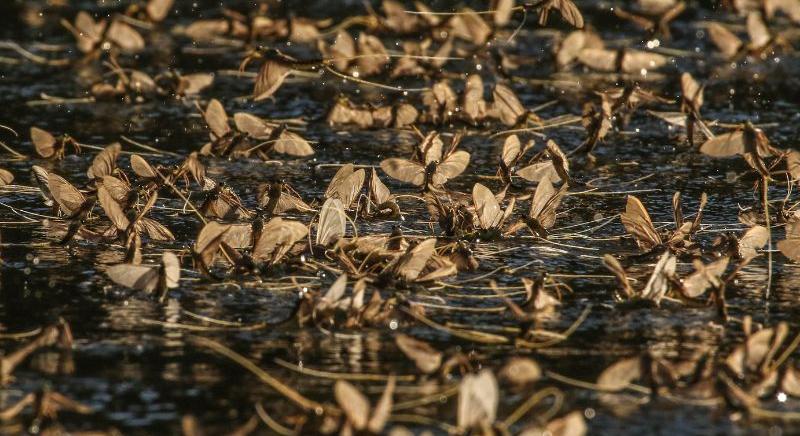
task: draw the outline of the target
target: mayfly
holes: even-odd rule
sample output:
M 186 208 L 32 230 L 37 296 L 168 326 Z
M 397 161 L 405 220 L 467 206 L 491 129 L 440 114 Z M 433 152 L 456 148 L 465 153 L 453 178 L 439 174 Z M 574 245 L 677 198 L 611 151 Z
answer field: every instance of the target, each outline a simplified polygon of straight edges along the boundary
M 542 238 L 547 238 L 550 229 L 555 225 L 557 209 L 568 188 L 567 184 L 562 185 L 560 189 L 556 191 L 549 179 L 545 178 L 540 181 L 535 191 L 531 201 L 531 207 L 527 216 L 524 216 L 510 227 L 506 232 L 508 234 L 513 234 L 523 228 L 527 227 L 532 235 Z
M 623 300 L 638 299 L 651 301 L 657 305 L 671 288 L 671 284 L 675 281 L 675 272 L 677 260 L 668 250 L 661 255 L 652 272 L 644 288 L 640 290 L 635 290 L 631 285 L 627 273 L 617 259 L 610 255 L 603 256 L 603 264 L 617 277 L 620 287 L 621 293 L 617 293 L 618 299 Z
M 35 148 L 38 155 L 46 159 L 54 159 L 59 160 L 63 158 L 65 154 L 67 146 L 71 146 L 76 153 L 80 153 L 80 144 L 74 139 L 67 134 L 61 135 L 57 137 L 49 132 L 37 127 L 31 127 L 30 130 L 31 141 Z
M 421 187 L 425 190 L 437 189 L 444 185 L 447 181 L 458 176 L 466 169 L 470 159 L 470 154 L 462 150 L 455 150 L 460 140 L 460 135 L 455 136 L 450 147 L 446 152 L 442 152 L 442 145 L 437 133 L 433 133 L 427 137 L 423 144 L 427 143 L 431 144 L 425 149 L 423 160 L 417 161 L 399 158 L 391 158 L 383 160 L 380 165 L 382 170 L 395 179 Z
M 764 161 L 764 157 L 775 156 L 783 156 L 784 152 L 771 145 L 769 140 L 763 130 L 754 126 L 750 121 L 746 121 L 741 127 L 728 133 L 715 136 L 701 145 L 700 151 L 708 156 L 719 158 L 732 156 L 738 154 L 743 156 L 748 165 L 756 171 L 763 177 L 770 179 L 770 171 Z
M 168 290 L 179 286 L 180 276 L 180 261 L 174 253 L 170 252 L 164 252 L 159 265 L 143 265 L 121 264 L 115 265 L 106 270 L 106 273 L 112 281 L 122 286 L 149 293 L 158 292 L 160 301 L 163 301 L 166 297 Z

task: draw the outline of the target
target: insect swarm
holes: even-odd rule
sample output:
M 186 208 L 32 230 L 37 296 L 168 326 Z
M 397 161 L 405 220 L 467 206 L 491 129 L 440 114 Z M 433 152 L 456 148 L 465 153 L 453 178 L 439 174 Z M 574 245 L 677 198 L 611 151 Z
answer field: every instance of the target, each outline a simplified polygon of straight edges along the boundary
M 156 0 L 101 2 L 10 1 L 0 51 L 3 97 L 0 113 L 0 363 L 3 386 L 0 416 L 4 433 L 366 434 L 561 434 L 662 432 L 752 433 L 768 427 L 796 433 L 798 391 L 796 296 L 800 154 L 797 147 L 797 0 L 702 2 L 647 0 L 620 2 L 487 0 L 483 2 L 184 2 Z

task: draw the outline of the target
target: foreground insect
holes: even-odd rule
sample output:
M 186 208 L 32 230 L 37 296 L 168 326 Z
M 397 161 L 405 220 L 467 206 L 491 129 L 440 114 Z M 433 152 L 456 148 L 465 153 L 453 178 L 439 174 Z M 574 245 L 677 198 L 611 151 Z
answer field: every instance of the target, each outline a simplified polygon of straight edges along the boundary
M 564 184 L 557 192 L 548 178 L 544 178 L 539 183 L 535 191 L 531 201 L 531 208 L 527 216 L 523 216 L 516 223 L 512 224 L 506 232 L 508 234 L 513 234 L 523 228 L 527 227 L 531 234 L 543 238 L 547 238 L 549 229 L 555 225 L 557 209 L 564 195 L 566 194 L 568 185 Z
M 705 193 L 701 196 L 700 205 L 693 221 L 684 221 L 679 192 L 675 192 L 672 203 L 674 214 L 675 230 L 666 235 L 666 239 L 662 239 L 661 235 L 656 229 L 645 207 L 637 197 L 629 195 L 627 200 L 625 212 L 620 215 L 621 220 L 627 232 L 633 236 L 640 249 L 645 252 L 650 252 L 665 245 L 673 251 L 680 252 L 690 251 L 694 248 L 691 238 L 699 230 L 704 208 L 707 202 L 707 197 Z
M 769 140 L 763 131 L 747 121 L 740 128 L 728 133 L 716 136 L 703 143 L 700 148 L 701 152 L 712 157 L 720 158 L 732 156 L 738 154 L 743 156 L 748 165 L 756 171 L 763 177 L 770 179 L 770 171 L 763 158 L 773 156 L 783 156 L 784 152 L 772 146 Z
M 425 190 L 436 190 L 442 187 L 447 181 L 460 175 L 466 168 L 469 163 L 470 155 L 467 151 L 455 150 L 460 140 L 460 134 L 454 137 L 448 150 L 443 152 L 443 145 L 438 133 L 434 132 L 427 136 L 420 146 L 422 158 L 418 160 L 411 160 L 399 158 L 391 158 L 383 160 L 380 165 L 382 170 L 395 179 L 421 187 Z
M 31 141 L 35 148 L 38 155 L 47 159 L 54 159 L 59 160 L 63 158 L 65 154 L 67 145 L 72 146 L 76 153 L 80 153 L 80 144 L 74 139 L 66 134 L 56 137 L 44 130 L 36 127 L 31 127 L 30 130 Z
M 662 299 L 671 288 L 671 284 L 674 279 L 677 259 L 667 251 L 661 255 L 644 287 L 638 291 L 631 286 L 626 272 L 617 259 L 610 255 L 603 256 L 603 264 L 617 277 L 620 287 L 621 293 L 616 294 L 618 299 L 623 300 L 637 299 L 651 301 L 658 306 Z
M 144 265 L 122 264 L 115 265 L 107 269 L 106 273 L 111 280 L 120 285 L 129 288 L 142 291 L 146 293 L 158 293 L 160 302 L 165 300 L 168 290 L 179 286 L 180 274 L 180 262 L 176 255 L 171 252 L 163 252 L 160 265 Z
M 299 157 L 311 156 L 314 152 L 309 143 L 299 135 L 288 130 L 285 125 L 276 125 L 250 114 L 242 112 L 234 114 L 235 132 L 229 125 L 229 119 L 222 104 L 218 100 L 212 99 L 202 114 L 210 130 L 211 142 L 206 144 L 201 148 L 200 153 L 205 155 L 210 154 L 220 156 L 247 157 L 254 153 L 266 161 L 271 151 Z
M 476 217 L 476 227 L 483 231 L 487 235 L 494 233 L 499 233 L 501 228 L 507 219 L 513 212 L 515 201 L 513 197 L 504 210 L 502 209 L 495 195 L 486 187 L 480 183 L 476 183 L 473 187 L 472 196 Z

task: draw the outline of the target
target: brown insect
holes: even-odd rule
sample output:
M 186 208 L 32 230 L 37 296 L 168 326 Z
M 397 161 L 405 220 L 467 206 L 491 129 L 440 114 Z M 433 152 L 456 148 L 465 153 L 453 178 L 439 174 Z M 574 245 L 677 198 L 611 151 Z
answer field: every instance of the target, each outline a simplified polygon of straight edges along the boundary
M 342 431 L 351 428 L 353 432 L 366 431 L 375 434 L 381 433 L 392 414 L 393 396 L 396 382 L 394 376 L 390 376 L 380 398 L 373 408 L 366 397 L 356 387 L 344 380 L 338 380 L 334 386 L 334 397 L 344 413 L 346 420 Z
M 700 148 L 701 152 L 712 157 L 720 158 L 732 156 L 737 154 L 742 155 L 748 164 L 763 177 L 770 179 L 770 171 L 763 158 L 771 156 L 783 156 L 784 152 L 772 146 L 764 131 L 756 127 L 748 120 L 739 128 L 728 133 L 716 136 L 706 141 Z
M 726 256 L 708 264 L 703 263 L 702 260 L 696 259 L 693 262 L 695 271 L 681 281 L 681 292 L 685 297 L 692 298 L 697 298 L 706 292 L 709 288 L 716 289 L 724 285 L 721 277 L 725 272 L 729 264 L 730 258 Z
M 418 186 L 422 186 L 424 190 L 437 189 L 445 184 L 449 180 L 458 176 L 464 171 L 469 163 L 470 154 L 462 150 L 455 150 L 460 140 L 460 134 L 454 137 L 449 149 L 445 152 L 442 151 L 442 143 L 437 133 L 433 132 L 422 143 L 420 147 L 424 147 L 424 158 L 419 161 L 397 158 L 391 158 L 383 160 L 380 165 L 382 170 L 395 179 Z
M 31 127 L 30 132 L 31 140 L 38 155 L 46 159 L 54 159 L 59 160 L 63 158 L 65 154 L 67 145 L 72 146 L 76 153 L 80 153 L 80 144 L 74 139 L 66 134 L 56 137 L 50 133 L 42 129 L 35 127 Z
M 697 134 L 696 127 L 699 131 L 706 140 L 715 136 L 710 130 L 700 115 L 700 110 L 704 101 L 703 93 L 704 89 L 689 73 L 685 72 L 681 75 L 681 112 L 664 112 L 648 111 L 652 114 L 660 118 L 670 124 L 686 129 L 687 133 L 687 139 L 693 148 Z
M 522 228 L 527 227 L 532 235 L 547 239 L 549 229 L 555 225 L 557 209 L 568 188 L 567 184 L 562 185 L 560 189 L 556 191 L 549 179 L 545 178 L 540 181 L 535 191 L 531 201 L 531 208 L 527 216 L 524 216 L 506 230 L 506 234 L 514 234 Z
M 712 42 L 726 59 L 737 60 L 748 55 L 758 58 L 764 59 L 777 48 L 788 48 L 792 47 L 782 36 L 771 33 L 760 12 L 750 12 L 747 16 L 746 26 L 750 41 L 747 45 L 738 37 L 724 26 L 713 22 L 708 25 L 708 33 Z
M 245 207 L 239 197 L 232 188 L 224 182 L 214 183 L 212 187 L 206 191 L 204 201 L 199 209 L 203 216 L 222 219 L 248 219 L 253 216 L 252 212 Z
M 161 261 L 160 265 L 144 265 L 122 264 L 115 265 L 107 269 L 106 273 L 112 281 L 122 286 L 148 293 L 153 293 L 158 291 L 160 300 L 164 300 L 169 289 L 177 288 L 179 286 L 180 274 L 180 262 L 176 255 L 171 252 L 164 252 Z
M 214 263 L 215 258 L 220 249 L 220 245 L 227 233 L 231 231 L 232 226 L 229 224 L 224 224 L 214 221 L 209 221 L 201 230 L 195 240 L 192 251 L 194 260 L 196 264 L 205 275 L 211 276 L 210 270 Z
M 672 200 L 675 225 L 675 230 L 667 234 L 664 239 L 656 229 L 645 207 L 637 197 L 629 195 L 627 201 L 625 212 L 621 214 L 620 218 L 627 232 L 633 236 L 639 248 L 646 252 L 650 252 L 666 244 L 671 250 L 683 251 L 689 249 L 693 246 L 690 238 L 699 230 L 704 208 L 707 202 L 707 195 L 703 193 L 697 213 L 693 221 L 684 221 L 680 199 L 680 193 L 676 192 Z
M 415 245 L 408 248 L 406 252 L 396 258 L 393 262 L 389 263 L 379 275 L 379 280 L 385 280 L 389 279 L 399 280 L 406 283 L 417 283 L 433 281 L 454 274 L 457 270 L 453 263 L 437 256 L 435 251 L 437 240 L 436 238 L 428 238 Z
M 415 107 L 407 103 L 401 103 L 390 106 L 356 105 L 345 97 L 340 97 L 328 113 L 326 121 L 333 126 L 355 125 L 362 129 L 394 127 L 395 128 L 402 128 L 410 126 L 418 119 L 419 113 Z
M 584 20 L 580 11 L 572 0 L 541 0 L 536 2 L 524 4 L 524 8 L 529 11 L 534 10 L 538 10 L 539 16 L 539 24 L 544 27 L 547 23 L 550 11 L 554 9 L 559 11 L 563 20 L 577 28 L 584 28 Z
M 258 202 L 267 216 L 277 215 L 292 211 L 301 212 L 308 212 L 313 211 L 313 208 L 303 201 L 299 194 L 287 183 L 283 181 L 267 183 L 259 185 Z
M 14 178 L 13 174 L 9 171 L 4 169 L 0 169 L 0 186 L 4 186 L 9 185 L 13 182 Z
M 498 232 L 509 216 L 513 213 L 515 202 L 515 198 L 512 197 L 505 209 L 502 209 L 495 195 L 485 186 L 477 182 L 473 187 L 472 196 L 476 218 L 476 227 L 485 232 Z
M 364 169 L 355 169 L 354 164 L 346 164 L 339 169 L 332 179 L 324 194 L 326 198 L 336 198 L 340 200 L 344 209 L 349 209 L 354 202 L 358 197 L 364 185 L 366 174 Z
M 118 143 L 113 143 L 102 150 L 95 156 L 91 165 L 87 172 L 87 176 L 91 179 L 98 179 L 108 175 L 112 175 L 117 167 L 116 162 L 121 151 L 121 145 Z
M 355 41 L 348 32 L 342 30 L 337 33 L 334 43 L 329 47 L 320 39 L 318 43 L 319 50 L 337 70 L 358 77 L 367 77 L 381 73 L 389 62 L 387 51 L 380 39 L 372 35 L 361 32 Z
M 640 10 L 635 13 L 627 12 L 620 7 L 615 7 L 614 12 L 616 16 L 631 23 L 645 31 L 651 36 L 660 36 L 666 39 L 671 39 L 671 34 L 669 25 L 673 21 L 685 11 L 687 5 L 682 1 L 666 1 L 662 2 L 656 2 L 651 7 L 651 2 L 640 2 Z
M 424 374 L 431 374 L 436 372 L 440 367 L 442 363 L 443 353 L 435 349 L 428 343 L 404 334 L 397 334 L 395 337 L 395 342 L 397 346 L 404 355 L 414 362 L 417 368 Z
M 603 258 L 604 265 L 617 277 L 622 294 L 617 293 L 617 297 L 622 300 L 639 299 L 652 301 L 654 304 L 658 305 L 662 299 L 671 288 L 671 284 L 674 280 L 677 259 L 666 250 L 660 257 L 643 289 L 639 291 L 633 289 L 629 281 L 626 271 L 618 261 L 611 255 L 605 255 Z
M 149 1 L 136 3 L 135 3 L 127 8 L 126 15 L 133 16 L 139 16 L 148 21 L 156 23 L 163 21 L 169 14 L 174 4 L 174 0 L 147 0 Z
M 47 178 L 47 189 L 62 213 L 67 217 L 64 218 L 70 222 L 65 236 L 56 244 L 61 245 L 67 244 L 82 228 L 85 220 L 95 205 L 96 198 L 92 197 L 87 198 L 76 188 L 63 178 L 53 173 L 48 173 Z
M 502 84 L 498 84 L 494 86 L 493 95 L 493 103 L 491 109 L 492 115 L 500 120 L 506 126 L 524 125 L 529 120 L 536 122 L 542 121 L 536 115 L 526 109 L 522 104 L 517 96 L 511 88 Z
M 323 205 L 320 211 L 315 239 L 316 245 L 326 247 L 330 246 L 345 235 L 347 219 L 342 202 L 337 198 L 329 198 Z
M 270 97 L 277 91 L 291 72 L 295 70 L 300 71 L 308 71 L 313 72 L 318 71 L 333 61 L 319 58 L 307 60 L 299 60 L 291 56 L 287 55 L 276 49 L 260 47 L 247 55 L 240 64 L 239 71 L 243 71 L 250 62 L 255 59 L 261 59 L 261 64 L 256 79 L 253 94 L 254 101 L 259 101 Z
M 368 186 L 368 196 L 365 200 L 366 205 L 361 208 L 368 217 L 374 217 L 378 216 L 389 219 L 400 217 L 400 208 L 396 201 L 394 196 L 380 179 L 377 174 L 377 170 L 373 167 L 370 178 L 367 182 Z
M 106 182 L 111 179 L 104 179 L 103 183 L 98 185 L 97 190 L 97 197 L 101 207 L 118 232 L 123 235 L 125 240 L 130 242 L 134 235 L 138 236 L 145 233 L 153 241 L 171 241 L 175 239 L 174 235 L 167 227 L 152 219 L 145 216 L 147 215 L 154 205 L 158 197 L 157 193 L 153 192 L 139 211 L 131 208 L 127 213 L 112 195 L 106 187 Z
M 247 157 L 253 152 L 266 161 L 270 151 L 301 157 L 312 155 L 314 152 L 309 143 L 299 135 L 288 130 L 285 125 L 276 125 L 253 115 L 241 112 L 234 115 L 235 132 L 229 125 L 229 119 L 222 104 L 217 99 L 212 99 L 202 114 L 210 130 L 211 142 L 203 146 L 200 154 L 213 154 L 219 156 L 242 156 Z
M 126 53 L 137 53 L 143 51 L 145 47 L 145 40 L 138 31 L 128 24 L 118 19 L 112 20 L 109 26 L 106 20 L 95 21 L 90 14 L 81 10 L 76 16 L 74 24 L 62 19 L 61 24 L 74 35 L 79 51 L 87 54 L 96 53 L 98 49 L 103 48 L 103 43 L 108 43 Z
M 656 53 L 624 48 L 616 50 L 601 48 L 584 48 L 578 53 L 577 57 L 578 61 L 592 69 L 603 72 L 609 72 L 635 74 L 659 69 L 668 63 L 668 59 L 666 56 Z
M 278 264 L 297 242 L 305 238 L 308 233 L 308 227 L 300 222 L 285 220 L 279 217 L 274 217 L 264 224 L 258 232 L 259 236 L 255 241 L 251 253 L 251 257 L 256 263 L 267 266 Z

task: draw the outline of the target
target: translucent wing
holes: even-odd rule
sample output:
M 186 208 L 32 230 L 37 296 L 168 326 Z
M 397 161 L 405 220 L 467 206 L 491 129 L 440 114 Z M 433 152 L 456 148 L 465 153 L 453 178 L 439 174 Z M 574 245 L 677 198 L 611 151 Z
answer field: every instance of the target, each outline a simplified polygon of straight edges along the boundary
M 337 192 L 340 185 L 355 171 L 355 167 L 351 162 L 340 167 L 332 178 L 324 194 L 326 198 L 335 196 Z
M 274 129 L 266 123 L 263 119 L 248 113 L 242 112 L 238 112 L 234 114 L 234 123 L 238 131 L 245 133 L 254 138 L 261 139 L 268 138 Z
M 150 239 L 156 241 L 171 241 L 175 240 L 174 234 L 164 225 L 150 218 L 142 217 L 137 223 Z
M 63 213 L 67 215 L 71 215 L 79 210 L 86 200 L 83 194 L 76 188 L 64 179 L 53 173 L 48 173 L 48 186 L 54 199 L 59 205 Z
M 276 262 L 281 259 L 292 246 L 307 235 L 308 229 L 304 224 L 294 221 L 286 220 L 276 217 L 265 224 L 260 237 L 256 242 L 252 252 L 253 258 L 257 260 Z
M 291 71 L 288 67 L 272 60 L 265 60 L 258 73 L 254 89 L 253 97 L 256 102 L 268 98 L 277 91 Z
M 368 399 L 350 383 L 344 380 L 340 380 L 335 383 L 334 390 L 334 396 L 337 402 L 342 409 L 348 421 L 352 426 L 355 431 L 363 430 L 367 425 L 369 419 L 370 407 Z
M 167 288 L 176 288 L 179 286 L 180 276 L 180 262 L 177 256 L 171 252 L 167 251 L 162 254 L 162 266 Z
M 668 61 L 668 57 L 656 53 L 632 50 L 626 50 L 624 53 L 621 66 L 623 71 L 627 73 L 638 73 L 642 70 L 654 70 L 666 65 Z
M 536 219 L 544 229 L 549 229 L 553 227 L 555 223 L 557 215 L 557 209 L 564 195 L 567 191 L 567 184 L 564 185 L 556 192 L 549 180 L 544 179 L 538 185 L 533 197 L 531 206 L 530 217 Z
M 344 236 L 346 229 L 346 216 L 341 200 L 334 198 L 329 198 L 323 205 L 321 209 L 317 228 L 316 243 L 318 245 L 327 246 Z
M 786 238 L 777 243 L 777 248 L 788 258 L 796 262 L 800 260 L 800 220 L 795 219 L 786 224 Z
M 273 145 L 273 149 L 277 152 L 294 156 L 304 157 L 314 154 L 314 151 L 309 142 L 296 133 L 286 130 L 284 130 Z
M 738 154 L 744 154 L 745 148 L 744 136 L 743 131 L 734 131 L 729 133 L 718 135 L 709 139 L 700 146 L 700 151 L 705 154 L 714 157 L 726 157 Z
M 396 158 L 391 158 L 383 160 L 380 164 L 380 167 L 386 174 L 395 179 L 418 186 L 422 186 L 425 181 L 425 168 L 419 164 L 406 159 Z
M 743 45 L 742 41 L 735 35 L 722 25 L 718 23 L 710 23 L 708 26 L 708 33 L 711 40 L 722 53 L 725 57 L 730 58 L 736 55 Z
M 441 186 L 447 181 L 458 176 L 465 170 L 469 163 L 470 159 L 470 155 L 467 151 L 459 150 L 452 153 L 442 162 L 436 167 L 436 171 L 433 175 L 432 181 L 435 186 Z
M 560 178 L 551 160 L 545 160 L 547 161 L 538 162 L 517 170 L 515 174 L 524 179 L 533 182 L 540 182 L 547 179 L 550 183 L 559 182 Z
M 514 166 L 521 154 L 521 144 L 517 135 L 513 134 L 508 136 L 504 142 L 502 152 L 501 158 L 504 164 L 508 167 Z
M 618 53 L 617 51 L 600 48 L 585 48 L 579 52 L 577 58 L 583 64 L 595 70 L 607 72 L 613 72 L 617 70 L 617 63 Z
M 429 238 L 419 243 L 402 256 L 395 269 L 397 276 L 405 280 L 410 281 L 417 279 L 435 251 L 436 238 Z
M 40 191 L 40 193 L 44 200 L 46 206 L 51 207 L 54 203 L 53 196 L 49 187 L 49 172 L 45 169 L 36 165 L 32 165 L 33 178 Z
M 125 287 L 142 291 L 149 293 L 154 291 L 158 285 L 159 279 L 158 267 L 150 266 L 126 264 L 118 264 L 107 269 L 106 273 L 111 280 L 120 285 Z
M 501 122 L 508 126 L 512 126 L 522 121 L 522 118 L 528 113 L 513 90 L 502 84 L 497 84 L 493 90 L 494 108 Z
M 485 369 L 476 375 L 470 374 L 464 377 L 459 385 L 459 389 L 457 409 L 457 422 L 459 428 L 467 429 L 477 427 L 486 422 L 494 422 L 496 418 L 497 409 L 499 401 L 499 390 L 497 381 L 490 369 Z
M 133 154 L 130 158 L 130 164 L 133 171 L 137 176 L 147 179 L 152 179 L 157 178 L 157 174 L 155 170 L 144 158 L 137 154 Z
M 748 261 L 758 255 L 758 250 L 762 249 L 767 243 L 769 236 L 769 231 L 763 226 L 758 225 L 752 227 L 745 232 L 739 240 L 739 256 Z
M 766 46 L 771 42 L 772 37 L 768 28 L 762 17 L 761 12 L 752 12 L 748 14 L 746 24 L 747 31 L 750 39 L 750 43 L 752 47 L 758 49 Z
M 681 91 L 685 101 L 690 102 L 692 109 L 697 110 L 703 105 L 703 89 L 698 82 L 694 79 L 690 73 L 684 72 L 681 76 Z
M 4 169 L 0 169 L 0 186 L 8 185 L 12 183 L 14 179 L 14 177 L 12 173 Z
M 45 130 L 35 127 L 31 127 L 30 132 L 31 140 L 38 154 L 45 159 L 54 156 L 55 152 L 56 140 L 54 136 Z
M 483 229 L 492 229 L 498 227 L 502 221 L 503 217 L 503 212 L 494 195 L 487 187 L 477 182 L 473 188 L 472 195 L 475 208 L 480 224 Z
M 120 231 L 126 231 L 130 223 L 121 207 L 114 199 L 104 185 L 98 185 L 97 192 L 98 200 L 107 217 L 111 220 L 115 227 Z
M 146 7 L 146 11 L 148 16 L 152 21 L 159 22 L 164 20 L 168 14 L 175 0 L 149 0 Z
M 720 278 L 727 268 L 729 261 L 729 257 L 724 257 L 707 265 L 698 260 L 695 266 L 695 271 L 683 280 L 683 286 L 684 294 L 691 298 L 696 298 L 702 295 L 708 288 L 720 286 L 722 282 Z
M 629 195 L 628 198 L 625 212 L 621 214 L 620 218 L 627 232 L 632 235 L 641 249 L 648 251 L 662 244 L 662 241 L 658 233 L 655 229 L 651 219 L 646 209 L 639 199 L 633 195 Z
M 209 103 L 203 115 L 206 122 L 215 138 L 220 138 L 229 133 L 231 129 L 228 124 L 228 117 L 222 104 L 216 99 L 212 99 Z
M 670 278 L 674 276 L 677 260 L 668 250 L 660 258 L 655 267 L 653 272 L 639 297 L 649 300 L 653 300 L 657 305 L 669 289 L 670 285 Z
M 356 62 L 359 74 L 363 76 L 368 76 L 378 74 L 382 72 L 385 65 L 389 62 L 389 58 L 387 52 L 380 39 L 374 36 L 363 33 L 359 35 L 357 43 L 360 56 L 355 60 Z
M 372 197 L 374 202 L 379 205 L 384 203 L 392 199 L 392 196 L 389 190 L 377 175 L 377 172 L 373 167 L 370 185 L 370 193 Z
M 116 166 L 116 161 L 121 151 L 121 145 L 118 143 L 114 143 L 106 147 L 95 156 L 91 166 L 87 172 L 87 176 L 90 178 L 100 178 L 103 176 L 112 174 Z
M 117 45 L 124 51 L 131 53 L 137 53 L 144 50 L 145 46 L 145 41 L 139 32 L 131 26 L 119 20 L 114 20 L 109 27 L 106 33 L 106 38 Z
M 556 0 L 554 4 L 555 6 L 560 12 L 563 19 L 570 24 L 579 29 L 584 27 L 584 22 L 582 14 L 572 0 Z

